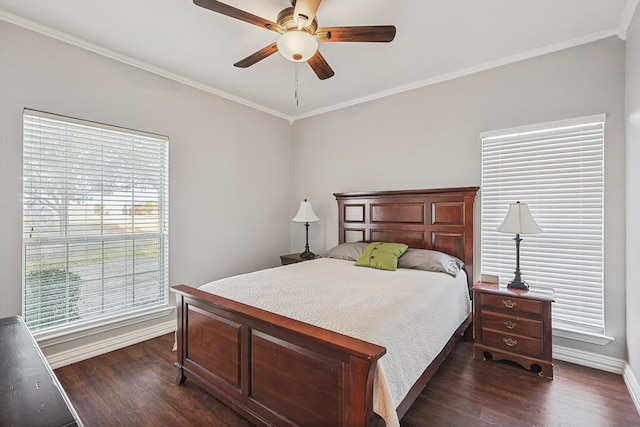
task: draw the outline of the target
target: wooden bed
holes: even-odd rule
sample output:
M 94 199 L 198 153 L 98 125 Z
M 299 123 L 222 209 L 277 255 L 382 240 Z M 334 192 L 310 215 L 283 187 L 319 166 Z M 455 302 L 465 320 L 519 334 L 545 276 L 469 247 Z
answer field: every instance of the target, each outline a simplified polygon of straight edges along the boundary
M 383 426 L 385 421 L 373 412 L 373 396 L 374 374 L 377 362 L 386 352 L 385 348 L 183 285 L 171 287 L 176 294 L 178 307 L 176 383 L 180 384 L 188 378 L 257 425 L 297 426 Z M 465 261 L 469 287 L 473 282 L 473 207 L 478 187 L 444 189 L 346 193 L 336 194 L 339 217 L 339 243 L 362 241 L 403 242 L 414 248 L 435 249 L 455 256 Z M 396 411 L 401 419 L 471 322 L 470 314 L 411 389 Z

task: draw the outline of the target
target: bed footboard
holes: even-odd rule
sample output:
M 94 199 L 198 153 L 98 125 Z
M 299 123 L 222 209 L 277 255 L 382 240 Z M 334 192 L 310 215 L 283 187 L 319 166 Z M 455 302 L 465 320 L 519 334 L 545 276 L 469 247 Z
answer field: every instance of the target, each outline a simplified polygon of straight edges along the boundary
M 386 348 L 288 318 L 183 285 L 171 287 L 176 294 L 178 310 L 176 381 L 179 385 L 186 379 L 191 380 L 257 425 L 298 426 L 378 426 L 381 419 L 373 413 L 373 391 L 374 373 L 377 360 L 386 353 Z

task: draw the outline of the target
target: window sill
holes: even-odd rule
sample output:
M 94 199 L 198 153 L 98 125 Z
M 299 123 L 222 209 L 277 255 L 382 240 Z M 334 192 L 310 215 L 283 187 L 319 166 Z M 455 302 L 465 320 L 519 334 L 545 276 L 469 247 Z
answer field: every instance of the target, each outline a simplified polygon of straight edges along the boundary
M 169 314 L 175 310 L 175 306 L 166 305 L 146 310 L 127 314 L 116 317 L 96 321 L 80 325 L 70 326 L 53 331 L 38 333 L 34 333 L 34 337 L 41 348 L 44 348 L 92 336 L 113 330 L 163 317 Z
M 591 332 L 575 329 L 565 326 L 560 326 L 554 325 L 552 332 L 552 336 L 580 341 L 603 346 L 611 342 L 615 341 L 615 338 L 607 336 L 601 333 Z

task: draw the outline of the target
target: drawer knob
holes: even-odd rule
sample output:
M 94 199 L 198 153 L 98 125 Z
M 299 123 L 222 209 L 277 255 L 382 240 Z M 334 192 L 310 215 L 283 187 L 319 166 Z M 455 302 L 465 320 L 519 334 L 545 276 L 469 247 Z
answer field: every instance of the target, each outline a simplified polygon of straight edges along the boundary
M 504 306 L 510 309 L 516 307 L 517 303 L 517 302 L 512 301 L 509 299 L 507 300 L 503 300 L 502 302 Z
M 507 329 L 513 329 L 517 326 L 517 322 L 514 322 L 510 320 L 508 320 L 504 322 L 504 324 Z
M 510 337 L 508 338 L 503 338 L 504 343 L 508 346 L 511 347 L 513 347 L 517 345 L 518 341 Z

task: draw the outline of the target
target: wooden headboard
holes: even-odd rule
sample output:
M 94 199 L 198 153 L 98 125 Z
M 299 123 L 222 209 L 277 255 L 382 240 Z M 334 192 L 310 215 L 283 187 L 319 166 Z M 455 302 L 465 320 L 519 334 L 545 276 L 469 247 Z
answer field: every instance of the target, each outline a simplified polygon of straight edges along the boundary
M 413 248 L 421 248 L 441 251 L 455 256 L 464 261 L 469 284 L 473 285 L 474 213 L 474 203 L 480 187 L 366 192 L 334 193 L 338 203 L 339 243 L 365 241 L 378 241 L 404 243 Z

